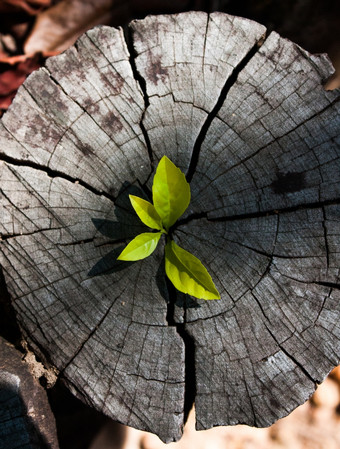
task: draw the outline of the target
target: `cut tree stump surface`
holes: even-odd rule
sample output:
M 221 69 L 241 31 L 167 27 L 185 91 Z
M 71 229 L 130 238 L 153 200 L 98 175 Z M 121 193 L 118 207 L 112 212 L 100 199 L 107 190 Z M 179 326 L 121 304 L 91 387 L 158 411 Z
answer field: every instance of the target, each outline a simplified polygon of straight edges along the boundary
M 153 16 L 131 23 L 126 37 L 121 29 L 98 27 L 84 34 L 70 50 L 47 61 L 46 67 L 30 75 L 0 123 L 1 228 L 1 262 L 20 326 L 30 347 L 61 376 L 76 395 L 119 422 L 158 434 L 165 441 L 178 440 L 187 411 L 195 400 L 197 429 L 240 423 L 266 427 L 305 401 L 335 364 L 339 364 L 340 346 L 339 236 L 340 232 L 340 152 L 339 91 L 324 91 L 323 84 L 333 70 L 326 55 L 312 55 L 274 32 L 266 36 L 266 28 L 254 22 L 220 13 L 209 14 L 193 12 L 170 16 Z M 133 263 L 115 261 L 127 241 L 145 229 L 127 201 L 130 192 L 147 198 L 155 167 L 164 153 L 185 172 L 191 184 L 192 202 L 173 233 L 176 241 L 203 261 L 222 296 L 220 301 L 203 301 L 177 294 L 165 279 L 161 247 L 146 260 Z

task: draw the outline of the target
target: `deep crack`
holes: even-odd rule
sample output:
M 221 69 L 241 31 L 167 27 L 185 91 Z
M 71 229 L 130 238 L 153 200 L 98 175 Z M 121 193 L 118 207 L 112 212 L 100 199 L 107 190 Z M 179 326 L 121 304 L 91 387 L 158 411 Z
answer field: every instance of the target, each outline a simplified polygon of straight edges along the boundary
M 209 217 L 209 211 L 207 214 L 207 220 L 212 222 L 217 221 L 221 221 L 223 222 L 228 221 L 248 219 L 255 218 L 259 218 L 272 215 L 277 215 L 281 213 L 288 213 L 295 212 L 299 210 L 312 209 L 320 209 L 325 206 L 338 205 L 340 202 L 340 198 L 331 200 L 327 200 L 319 202 L 307 203 L 296 205 L 289 207 L 280 208 L 273 210 L 271 209 L 262 211 L 258 211 L 250 213 L 230 215 L 217 217 Z M 194 219 L 197 217 L 201 218 L 199 214 L 191 214 L 193 215 L 187 218 Z
M 138 55 L 134 47 L 133 40 L 133 30 L 129 27 L 124 27 L 124 34 L 125 40 L 130 57 L 129 60 L 133 75 L 135 80 L 137 84 L 140 88 L 142 92 L 144 101 L 144 110 L 142 114 L 141 119 L 139 124 L 144 138 L 148 153 L 152 170 L 148 179 L 145 184 L 146 184 L 150 177 L 154 169 L 154 160 L 153 153 L 150 140 L 146 129 L 144 125 L 144 119 L 147 109 L 150 105 L 149 98 L 147 92 L 145 79 L 141 75 L 136 66 L 135 60 Z
M 175 327 L 178 334 L 181 338 L 184 344 L 185 358 L 185 381 L 184 404 L 184 423 L 186 421 L 195 399 L 196 394 L 195 363 L 195 347 L 193 338 L 187 332 L 185 328 L 185 323 L 177 323 L 175 320 L 175 307 L 177 296 L 176 289 L 166 277 L 166 283 L 169 294 L 169 299 L 167 307 L 166 319 L 168 326 Z M 154 170 L 154 159 L 150 140 L 146 129 L 143 122 L 147 109 L 150 104 L 146 88 L 146 82 L 137 69 L 135 60 L 137 56 L 133 43 L 133 30 L 130 28 L 124 28 L 124 34 L 126 43 L 130 56 L 130 63 L 135 80 L 141 89 L 143 94 L 145 107 L 140 121 L 140 125 L 146 144 L 152 169 L 146 183 L 142 187 L 147 194 L 151 199 L 151 192 L 146 186 Z M 184 314 L 185 317 L 185 309 Z
M 75 178 L 62 172 L 34 162 L 26 160 L 19 160 L 9 156 L 3 153 L 0 153 L 0 161 L 3 161 L 10 165 L 14 166 L 23 167 L 27 167 L 44 172 L 48 177 L 52 178 L 61 178 L 68 181 L 72 183 L 76 183 L 95 194 L 96 195 L 105 197 L 115 203 L 116 198 L 105 191 L 101 191 L 95 188 L 91 185 L 87 183 L 82 180 Z
M 54 230 L 59 230 L 63 229 L 62 227 L 54 228 L 49 227 L 47 228 L 43 228 L 35 230 L 31 232 L 19 233 L 13 233 L 1 234 L 0 232 L 0 241 L 4 241 L 10 239 L 20 237 L 33 235 L 37 233 L 49 231 Z M 1 191 L 0 189 L 0 193 L 2 193 Z
M 195 357 L 195 343 L 193 337 L 190 336 L 186 329 L 186 304 L 183 305 L 183 313 L 184 323 L 179 323 L 175 321 L 175 308 L 178 297 L 177 291 L 168 278 L 166 278 L 166 283 L 169 295 L 169 301 L 167 307 L 167 312 L 166 319 L 169 326 L 176 328 L 176 332 L 181 338 L 184 344 L 185 356 L 185 373 L 184 382 L 185 386 L 184 395 L 184 423 L 186 422 L 190 411 L 194 403 L 196 395 L 196 380 Z
M 328 287 L 331 289 L 333 289 L 340 290 L 340 283 L 327 282 L 323 281 L 315 281 L 314 284 L 323 286 Z
M 214 120 L 225 101 L 230 90 L 237 80 L 238 76 L 240 73 L 250 61 L 262 45 L 265 39 L 260 40 L 262 41 L 257 41 L 242 60 L 235 67 L 225 83 L 220 93 L 220 95 L 213 109 L 209 112 L 205 121 L 198 135 L 194 145 L 190 163 L 186 176 L 188 181 L 190 183 L 195 173 L 199 158 L 201 147 L 213 120 Z
M 185 349 L 185 382 L 184 405 L 184 423 L 186 422 L 190 411 L 192 408 L 195 401 L 196 393 L 196 380 L 195 357 L 195 342 L 192 336 L 190 336 L 185 327 L 185 323 L 181 324 L 177 324 L 176 327 L 177 332 L 182 339 L 184 343 Z
M 330 260 L 329 256 L 330 252 L 329 248 L 327 235 L 328 233 L 326 222 L 327 220 L 325 209 L 325 208 L 326 207 L 322 206 L 323 219 L 322 224 L 324 232 L 325 247 L 326 251 L 327 269 L 328 271 L 330 264 Z

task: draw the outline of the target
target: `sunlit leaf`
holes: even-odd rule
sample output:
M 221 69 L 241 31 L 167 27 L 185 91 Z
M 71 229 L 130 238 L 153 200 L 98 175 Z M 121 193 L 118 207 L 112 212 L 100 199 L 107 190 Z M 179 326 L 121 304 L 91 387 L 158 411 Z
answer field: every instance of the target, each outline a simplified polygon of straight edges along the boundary
M 214 284 L 210 275 L 199 259 L 180 247 L 173 241 L 169 240 L 165 248 L 165 268 L 166 274 L 175 287 L 180 291 L 201 299 L 220 299 L 220 296 Z
M 155 249 L 162 234 L 162 232 L 158 232 L 156 233 L 144 233 L 140 234 L 131 241 L 125 248 L 118 257 L 117 260 L 134 261 L 143 259 L 149 256 Z
M 152 189 L 153 201 L 155 208 L 162 220 L 164 228 L 168 230 L 186 210 L 190 202 L 190 187 L 184 175 L 179 168 L 174 165 L 166 156 L 163 156 L 159 163 L 154 177 Z
M 155 229 L 161 230 L 163 229 L 162 225 L 162 221 L 155 208 L 153 204 L 139 197 L 133 195 L 129 195 L 130 200 L 132 205 L 134 209 L 141 221 L 149 227 Z

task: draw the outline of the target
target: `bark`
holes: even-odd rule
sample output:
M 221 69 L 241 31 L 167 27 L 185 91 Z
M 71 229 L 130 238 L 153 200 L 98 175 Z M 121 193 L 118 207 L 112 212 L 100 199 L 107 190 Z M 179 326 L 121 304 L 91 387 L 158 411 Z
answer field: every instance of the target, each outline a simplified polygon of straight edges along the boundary
M 59 449 L 56 430 L 55 421 L 49 405 L 46 393 L 38 381 L 31 373 L 27 365 L 23 360 L 23 355 L 1 337 L 0 340 L 0 399 L 1 403 L 0 416 L 0 437 L 1 447 L 8 449 L 13 448 L 41 449 L 46 448 Z

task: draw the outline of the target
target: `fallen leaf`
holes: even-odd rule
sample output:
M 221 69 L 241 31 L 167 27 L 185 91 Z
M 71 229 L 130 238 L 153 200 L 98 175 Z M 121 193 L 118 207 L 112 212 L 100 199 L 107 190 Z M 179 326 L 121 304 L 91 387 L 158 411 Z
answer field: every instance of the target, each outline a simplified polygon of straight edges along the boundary
M 26 60 L 31 58 L 35 55 L 29 55 L 25 54 L 19 55 L 9 56 L 5 53 L 1 53 L 0 51 L 0 62 L 3 63 L 11 65 L 14 65 L 18 63 L 26 61 Z
M 24 52 L 27 54 L 33 54 L 40 51 L 44 54 L 47 52 L 61 52 L 71 46 L 82 33 L 96 25 L 101 24 L 110 24 L 114 0 L 98 0 L 94 2 L 93 0 L 62 0 L 62 1 L 46 10 L 37 16 L 34 26 L 24 45 Z
M 51 0 L 2 0 L 0 3 L 0 12 L 7 12 L 24 11 L 30 15 L 35 15 L 39 13 L 43 9 L 51 5 Z
M 7 109 L 15 95 L 17 90 L 21 84 L 25 81 L 26 77 L 33 71 L 40 67 L 39 57 L 38 55 L 32 58 L 28 58 L 24 55 L 26 59 L 10 68 L 10 69 L 0 73 L 0 109 Z
M 13 99 L 16 94 L 16 91 L 4 96 L 5 97 L 0 96 L 0 110 L 6 110 L 10 105 Z M 0 117 L 1 115 L 1 111 L 0 112 Z

